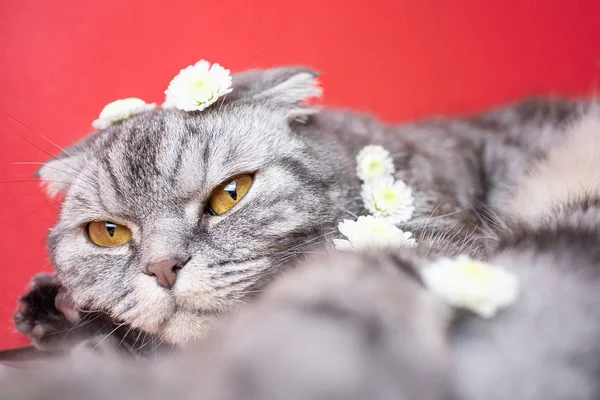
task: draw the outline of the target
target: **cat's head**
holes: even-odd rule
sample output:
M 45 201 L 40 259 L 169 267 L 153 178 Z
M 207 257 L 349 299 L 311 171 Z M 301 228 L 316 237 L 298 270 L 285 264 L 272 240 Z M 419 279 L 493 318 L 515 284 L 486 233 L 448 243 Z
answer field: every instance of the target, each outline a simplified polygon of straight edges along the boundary
M 321 236 L 334 230 L 339 213 L 336 203 L 342 194 L 335 183 L 336 171 L 323 163 L 322 151 L 308 141 L 295 129 L 315 111 L 305 106 L 305 99 L 321 94 L 312 72 L 297 67 L 234 74 L 232 94 L 200 113 L 160 109 L 142 114 L 89 136 L 43 166 L 39 174 L 50 195 L 61 194 L 64 198 L 60 219 L 50 233 L 49 244 L 52 259 L 61 281 L 70 291 L 76 304 L 82 308 L 106 311 L 117 320 L 159 336 L 172 344 L 184 344 L 202 336 L 219 316 L 234 309 L 258 291 L 278 271 L 300 257 L 310 244 L 322 243 Z

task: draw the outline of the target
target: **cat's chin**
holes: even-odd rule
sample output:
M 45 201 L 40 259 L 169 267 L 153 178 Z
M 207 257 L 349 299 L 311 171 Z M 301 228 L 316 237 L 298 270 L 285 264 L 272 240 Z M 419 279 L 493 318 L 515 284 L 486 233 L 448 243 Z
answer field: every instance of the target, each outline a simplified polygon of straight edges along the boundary
M 159 330 L 159 336 L 166 342 L 179 347 L 190 347 L 207 335 L 220 317 L 215 314 L 199 314 L 196 312 L 178 311 Z
M 158 287 L 154 278 L 141 273 L 133 283 L 134 289 L 133 294 L 135 301 L 135 307 L 128 307 L 128 302 L 123 302 L 110 311 L 116 321 L 126 323 L 137 329 L 153 334 L 158 334 L 162 326 L 171 319 L 176 312 L 176 303 L 170 294 Z

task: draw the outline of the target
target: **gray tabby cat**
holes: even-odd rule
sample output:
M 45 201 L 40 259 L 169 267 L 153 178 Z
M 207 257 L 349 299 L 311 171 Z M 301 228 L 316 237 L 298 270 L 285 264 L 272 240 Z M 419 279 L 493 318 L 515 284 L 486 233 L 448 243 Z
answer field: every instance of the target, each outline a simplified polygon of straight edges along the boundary
M 425 261 L 417 248 L 375 253 L 341 253 L 317 258 L 270 286 L 262 297 L 216 329 L 195 351 L 149 364 L 129 364 L 121 359 L 99 358 L 89 354 L 75 356 L 52 370 L 39 371 L 34 380 L 26 373 L 16 374 L 1 384 L 2 394 L 10 399 L 79 399 L 84 392 L 86 399 L 269 399 L 380 399 L 535 400 L 600 399 L 600 269 L 600 184 L 596 174 L 600 167 L 600 112 L 595 111 L 566 130 L 565 136 L 521 176 L 505 204 L 507 226 L 496 248 L 489 251 L 489 261 L 509 269 L 519 277 L 523 292 L 518 302 L 490 320 L 451 311 L 421 286 L 417 273 Z
M 353 113 L 330 110 L 319 111 L 305 106 L 305 100 L 320 93 L 313 73 L 300 67 L 245 72 L 234 76 L 233 92 L 204 112 L 187 113 L 173 110 L 154 110 L 88 136 L 47 164 L 38 172 L 49 193 L 65 196 L 60 219 L 49 235 L 49 249 L 57 274 L 57 282 L 46 276 L 34 280 L 32 289 L 24 296 L 15 317 L 16 327 L 41 348 L 52 348 L 95 335 L 116 337 L 131 350 L 154 347 L 158 342 L 184 347 L 205 336 L 217 321 L 257 295 L 269 282 L 316 250 L 326 248 L 337 234 L 337 225 L 342 219 L 367 214 L 360 198 L 360 184 L 355 172 L 355 155 L 366 144 L 381 144 L 393 154 L 397 177 L 413 188 L 416 207 L 415 217 L 401 228 L 412 230 L 421 244 L 416 252 L 425 259 L 462 253 L 481 258 L 496 241 L 494 221 L 503 221 L 517 179 L 564 134 L 565 124 L 580 113 L 584 103 L 558 100 L 530 101 L 472 118 L 432 120 L 411 125 L 393 126 Z M 237 204 L 219 216 L 210 206 L 210 198 L 232 184 L 240 174 L 253 181 L 246 194 L 228 191 Z M 90 241 L 90 227 L 98 220 L 109 233 L 124 227 L 131 232 L 131 241 L 119 246 L 101 247 Z

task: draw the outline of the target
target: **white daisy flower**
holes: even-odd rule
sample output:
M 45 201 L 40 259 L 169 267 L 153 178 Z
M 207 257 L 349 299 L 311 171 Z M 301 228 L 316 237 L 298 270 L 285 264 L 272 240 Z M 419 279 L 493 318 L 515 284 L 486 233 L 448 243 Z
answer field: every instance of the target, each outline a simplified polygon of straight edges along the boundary
M 153 109 L 156 107 L 156 103 L 148 104 L 144 100 L 137 98 L 126 98 L 113 101 L 105 106 L 97 119 L 93 121 L 92 126 L 97 129 L 105 129 L 112 125 L 117 124 L 135 115 L 140 114 Z
M 182 69 L 178 75 L 174 77 L 165 93 L 166 97 L 163 107 L 169 108 L 174 107 L 181 110 L 188 111 L 201 111 L 217 101 L 219 97 L 231 92 L 232 78 L 229 70 L 224 68 L 218 64 L 211 64 L 205 60 L 201 60 L 195 64 Z
M 360 250 L 370 248 L 395 247 L 405 246 L 406 247 L 415 247 L 417 244 L 415 239 L 411 238 L 412 232 L 405 232 L 390 223 L 384 219 L 371 216 L 359 216 L 357 221 L 345 220 L 338 225 L 339 231 L 348 239 L 334 239 L 334 244 L 338 250 Z
M 406 185 L 402 180 L 394 181 L 393 177 L 385 177 L 367 181 L 363 184 L 361 195 L 365 207 L 372 215 L 384 218 L 394 225 L 400 224 L 410 220 L 415 210 L 414 201 L 411 188 Z
M 357 166 L 357 176 L 363 181 L 368 181 L 374 179 L 392 175 L 395 171 L 392 158 L 391 158 L 390 153 L 381 146 L 375 145 L 367 145 L 358 154 L 356 158 Z
M 468 309 L 485 318 L 492 318 L 498 310 L 509 306 L 517 300 L 519 292 L 519 284 L 515 275 L 499 267 L 483 262 L 472 260 L 466 256 L 462 256 L 455 259 L 441 259 L 423 268 L 421 272 L 421 276 L 426 287 L 433 293 L 452 306 Z

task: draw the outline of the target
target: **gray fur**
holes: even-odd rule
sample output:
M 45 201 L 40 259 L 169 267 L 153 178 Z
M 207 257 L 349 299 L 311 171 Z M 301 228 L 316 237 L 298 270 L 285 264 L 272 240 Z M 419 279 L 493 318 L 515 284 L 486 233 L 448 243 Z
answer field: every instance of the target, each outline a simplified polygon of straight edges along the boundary
M 235 76 L 233 93 L 203 112 L 191 113 L 160 109 L 136 117 L 88 137 L 42 168 L 39 174 L 51 193 L 62 191 L 65 197 L 60 219 L 49 236 L 49 249 L 59 278 L 80 308 L 105 312 L 115 320 L 151 334 L 171 344 L 186 345 L 205 335 L 216 320 L 250 299 L 278 274 L 315 249 L 327 247 L 342 219 L 365 214 L 359 195 L 360 183 L 355 174 L 354 156 L 366 144 L 382 144 L 393 154 L 398 177 L 413 188 L 417 213 L 403 228 L 414 231 L 425 257 L 465 253 L 481 258 L 496 238 L 488 219 L 503 215 L 502 199 L 510 194 L 514 177 L 522 175 L 533 160 L 543 154 L 563 130 L 565 121 L 579 112 L 582 103 L 559 101 L 532 101 L 474 118 L 432 120 L 410 125 L 391 126 L 357 114 L 326 110 L 317 113 L 304 105 L 305 98 L 319 94 L 313 74 L 302 68 L 247 72 Z M 202 213 L 211 191 L 223 181 L 242 172 L 257 173 L 249 194 L 231 211 L 217 218 Z M 100 248 L 89 241 L 84 231 L 87 223 L 94 220 L 108 220 L 127 225 L 133 232 L 133 241 L 117 248 Z M 183 269 L 172 292 L 165 291 L 143 272 L 146 264 L 172 258 L 191 259 Z
M 491 400 L 510 399 L 595 399 L 600 397 L 600 347 L 598 339 L 600 335 L 600 279 L 598 243 L 600 239 L 600 209 L 597 204 L 587 210 L 571 210 L 572 215 L 541 227 L 511 233 L 491 261 L 508 269 L 518 276 L 522 289 L 521 297 L 515 305 L 490 321 L 472 318 L 460 322 L 452 336 L 454 364 L 452 370 L 459 399 L 487 399 Z M 589 220 L 595 221 L 595 226 L 590 226 Z

